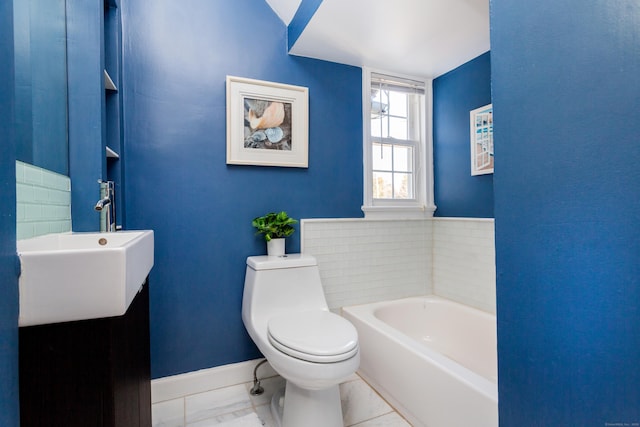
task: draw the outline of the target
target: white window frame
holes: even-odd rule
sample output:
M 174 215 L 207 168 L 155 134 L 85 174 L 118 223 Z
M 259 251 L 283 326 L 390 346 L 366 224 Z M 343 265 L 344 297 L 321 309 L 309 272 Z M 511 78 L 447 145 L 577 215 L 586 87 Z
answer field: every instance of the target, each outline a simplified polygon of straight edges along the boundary
M 364 175 L 363 204 L 361 208 L 367 219 L 410 219 L 431 218 L 436 208 L 434 203 L 432 128 L 432 79 L 418 78 L 375 69 L 363 66 L 363 91 L 363 171 Z M 422 132 L 420 143 L 414 154 L 415 164 L 414 174 L 415 184 L 415 199 L 408 200 L 398 199 L 373 199 L 373 152 L 371 130 L 371 73 L 424 82 L 425 89 L 424 102 L 421 106 L 423 122 L 421 126 Z

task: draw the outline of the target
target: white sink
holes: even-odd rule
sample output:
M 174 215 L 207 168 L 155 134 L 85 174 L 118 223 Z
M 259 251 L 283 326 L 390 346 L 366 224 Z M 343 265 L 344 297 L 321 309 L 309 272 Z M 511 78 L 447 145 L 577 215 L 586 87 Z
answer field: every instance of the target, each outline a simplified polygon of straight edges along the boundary
M 53 234 L 17 241 L 17 249 L 21 264 L 21 274 L 19 280 L 19 326 L 26 326 L 116 316 L 124 314 L 144 282 L 154 263 L 154 235 L 152 230 L 140 231 L 120 231 L 112 233 L 73 233 Z

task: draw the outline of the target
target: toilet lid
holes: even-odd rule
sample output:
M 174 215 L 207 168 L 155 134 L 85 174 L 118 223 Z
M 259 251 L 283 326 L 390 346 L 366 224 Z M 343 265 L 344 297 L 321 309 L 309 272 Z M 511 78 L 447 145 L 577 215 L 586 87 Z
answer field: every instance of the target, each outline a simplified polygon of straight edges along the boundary
M 317 310 L 302 312 L 290 313 L 271 318 L 268 323 L 268 334 L 271 344 L 279 350 L 293 357 L 313 362 L 324 363 L 332 363 L 342 361 L 353 357 L 358 351 L 357 331 L 353 325 L 342 317 L 328 311 Z

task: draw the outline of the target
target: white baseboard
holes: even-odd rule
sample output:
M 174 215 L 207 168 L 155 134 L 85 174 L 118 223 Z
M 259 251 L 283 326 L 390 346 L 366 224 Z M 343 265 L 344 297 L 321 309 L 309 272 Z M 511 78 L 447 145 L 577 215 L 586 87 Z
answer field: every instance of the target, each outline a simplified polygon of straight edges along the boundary
M 257 364 L 264 359 L 256 359 L 248 361 L 205 369 L 172 376 L 155 379 L 151 381 L 151 394 L 152 404 L 160 402 L 184 397 L 190 395 L 220 388 L 253 381 L 253 372 Z M 258 369 L 258 378 L 261 379 L 278 375 L 267 362 Z

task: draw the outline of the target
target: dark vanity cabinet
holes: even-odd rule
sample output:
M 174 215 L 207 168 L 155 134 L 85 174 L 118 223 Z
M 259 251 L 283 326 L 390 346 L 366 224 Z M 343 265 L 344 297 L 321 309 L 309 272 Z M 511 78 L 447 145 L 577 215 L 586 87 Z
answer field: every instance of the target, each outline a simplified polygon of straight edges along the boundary
M 150 368 L 149 329 L 149 291 L 148 279 L 123 316 L 26 327 L 19 329 L 20 397 L 21 426 L 82 427 L 147 427 L 151 426 Z

